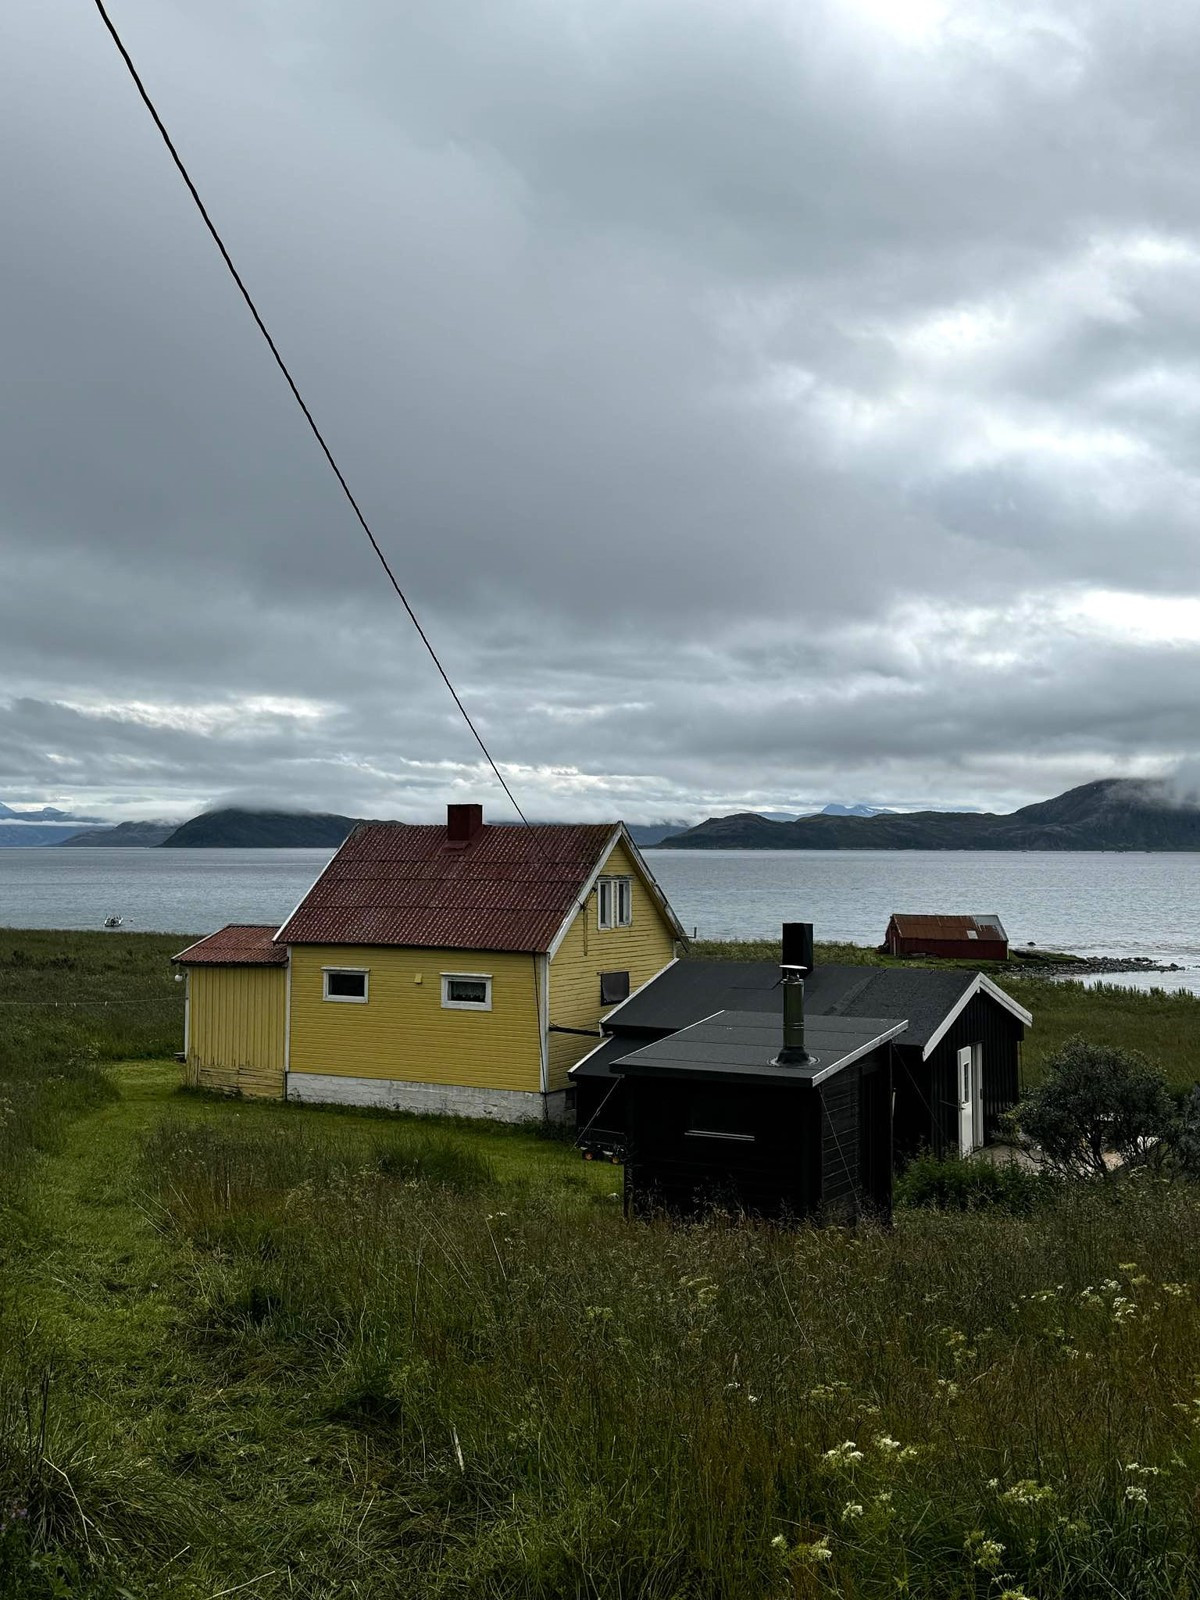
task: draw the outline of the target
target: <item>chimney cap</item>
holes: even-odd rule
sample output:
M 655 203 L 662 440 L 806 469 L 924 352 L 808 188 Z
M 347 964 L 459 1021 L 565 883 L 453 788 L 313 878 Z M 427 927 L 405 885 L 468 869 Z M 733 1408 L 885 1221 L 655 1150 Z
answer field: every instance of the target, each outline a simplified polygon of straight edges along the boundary
M 462 848 L 470 843 L 483 827 L 483 806 L 477 803 L 452 803 L 447 805 L 447 845 L 456 848 Z
M 782 966 L 797 966 L 806 971 L 811 971 L 815 965 L 814 954 L 814 931 L 812 923 L 786 922 L 782 925 L 781 962 Z

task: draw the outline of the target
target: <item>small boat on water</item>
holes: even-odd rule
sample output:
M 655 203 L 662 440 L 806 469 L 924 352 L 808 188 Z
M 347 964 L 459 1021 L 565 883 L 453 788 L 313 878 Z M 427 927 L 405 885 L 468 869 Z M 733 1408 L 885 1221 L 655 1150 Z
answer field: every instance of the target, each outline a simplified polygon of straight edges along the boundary
M 115 929 L 120 928 L 123 924 L 123 917 L 113 915 L 105 918 L 103 926 L 107 929 Z

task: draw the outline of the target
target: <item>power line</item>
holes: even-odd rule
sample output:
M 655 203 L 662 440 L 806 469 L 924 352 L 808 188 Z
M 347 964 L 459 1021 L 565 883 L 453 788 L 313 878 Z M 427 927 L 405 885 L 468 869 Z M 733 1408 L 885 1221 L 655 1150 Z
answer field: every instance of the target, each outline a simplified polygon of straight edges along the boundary
M 206 227 L 355 516 L 453 700 L 507 798 L 526 828 L 532 828 L 456 689 L 390 565 L 331 450 L 315 420 L 210 215 L 126 47 L 101 0 L 93 0 L 97 10 Z

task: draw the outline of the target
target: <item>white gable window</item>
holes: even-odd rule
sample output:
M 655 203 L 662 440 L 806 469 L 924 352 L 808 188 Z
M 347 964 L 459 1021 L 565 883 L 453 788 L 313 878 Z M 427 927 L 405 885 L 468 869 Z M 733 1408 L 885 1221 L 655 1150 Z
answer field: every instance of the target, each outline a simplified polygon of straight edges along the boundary
M 612 929 L 630 926 L 632 922 L 632 878 L 627 876 L 599 877 L 597 885 L 598 909 L 598 924 L 600 929 Z
M 367 1004 L 369 973 L 367 969 L 323 968 L 323 996 L 326 1001 Z
M 442 1008 L 489 1012 L 492 1008 L 492 975 L 476 974 L 460 974 L 442 973 Z

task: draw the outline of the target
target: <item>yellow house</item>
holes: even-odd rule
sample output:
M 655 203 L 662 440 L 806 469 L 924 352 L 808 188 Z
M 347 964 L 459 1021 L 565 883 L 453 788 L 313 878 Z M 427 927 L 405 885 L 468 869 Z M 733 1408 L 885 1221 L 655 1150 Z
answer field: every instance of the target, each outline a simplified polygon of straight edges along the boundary
M 354 830 L 282 928 L 231 924 L 174 957 L 187 973 L 186 1078 L 194 1085 L 301 1100 L 494 1117 L 568 1119 L 571 1113 L 568 1069 L 595 1044 L 603 1016 L 672 961 L 684 932 L 624 825 L 485 825 L 478 805 L 451 805 L 444 827 L 371 822 Z

